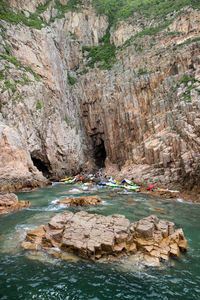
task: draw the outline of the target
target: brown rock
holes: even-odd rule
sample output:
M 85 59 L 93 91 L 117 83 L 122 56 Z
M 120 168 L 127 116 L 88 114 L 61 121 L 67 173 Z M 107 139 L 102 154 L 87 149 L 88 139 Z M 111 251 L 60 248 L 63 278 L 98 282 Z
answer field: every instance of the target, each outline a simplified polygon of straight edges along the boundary
M 175 256 L 179 257 L 180 255 L 180 251 L 179 247 L 175 242 L 174 244 L 170 244 L 170 253 Z
M 179 247 L 182 252 L 183 250 L 183 252 L 187 250 L 187 242 L 184 238 L 183 240 L 180 240 L 178 244 Z
M 60 199 L 57 203 L 60 203 L 72 206 L 82 206 L 97 205 L 101 203 L 102 201 L 100 197 L 98 196 L 85 196 L 87 197 L 71 198 L 73 197 L 66 198 L 68 197 Z
M 25 143 L 23 139 L 19 134 L 16 129 L 5 125 L 0 122 L 0 191 L 11 192 L 21 189 L 28 186 L 30 187 L 42 186 L 48 183 L 47 179 L 43 177 L 42 173 L 37 170 L 34 166 L 29 153 L 26 148 Z
M 18 197 L 15 194 L 11 193 L 10 194 L 6 194 L 0 195 L 0 214 L 4 214 L 11 211 L 15 211 L 21 209 L 21 208 L 30 206 L 32 204 L 28 201 L 18 201 Z
M 54 247 L 59 248 L 67 252 L 72 253 L 83 258 L 94 260 L 101 259 L 106 259 L 112 261 L 134 253 L 138 253 L 145 256 L 145 260 L 159 262 L 159 259 L 168 260 L 170 255 L 179 256 L 181 250 L 186 250 L 186 241 L 182 230 L 178 228 L 172 235 L 168 235 L 168 229 L 169 225 L 173 227 L 171 222 L 160 220 L 155 216 L 151 216 L 143 219 L 135 223 L 130 224 L 129 220 L 121 215 L 101 216 L 103 215 L 89 214 L 83 211 L 75 214 L 71 212 L 66 212 L 57 214 L 52 218 L 48 224 L 32 231 L 28 232 L 25 241 L 21 246 L 26 249 L 46 249 Z

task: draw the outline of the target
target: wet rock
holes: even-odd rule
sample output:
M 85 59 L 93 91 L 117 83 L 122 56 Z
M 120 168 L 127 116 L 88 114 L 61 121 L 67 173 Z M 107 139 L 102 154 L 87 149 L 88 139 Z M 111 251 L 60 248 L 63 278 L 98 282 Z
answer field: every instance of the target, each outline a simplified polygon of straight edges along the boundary
M 0 215 L 3 214 L 7 213 L 11 211 L 15 211 L 21 209 L 21 208 L 30 206 L 32 204 L 28 201 L 18 201 L 18 197 L 15 194 L 11 193 L 10 194 L 6 194 L 0 195 Z
M 163 220 L 159 220 L 156 216 L 150 216 L 139 221 L 131 224 L 129 220 L 122 215 L 117 214 L 108 216 L 93 214 L 89 214 L 86 212 L 79 212 L 74 214 L 71 212 L 64 212 L 54 216 L 47 225 L 39 227 L 38 229 L 28 232 L 25 240 L 21 246 L 26 249 L 38 249 L 59 248 L 63 251 L 74 254 L 85 259 L 109 261 L 117 260 L 125 256 L 129 256 L 137 253 L 146 263 L 159 265 L 160 260 L 168 260 L 170 256 L 179 256 L 181 251 L 187 251 L 187 244 L 182 229 L 174 230 L 174 223 Z
M 60 203 L 72 206 L 82 206 L 97 205 L 101 203 L 102 201 L 100 197 L 98 196 L 90 196 L 84 197 L 85 196 L 77 198 L 69 197 L 63 198 L 56 203 Z

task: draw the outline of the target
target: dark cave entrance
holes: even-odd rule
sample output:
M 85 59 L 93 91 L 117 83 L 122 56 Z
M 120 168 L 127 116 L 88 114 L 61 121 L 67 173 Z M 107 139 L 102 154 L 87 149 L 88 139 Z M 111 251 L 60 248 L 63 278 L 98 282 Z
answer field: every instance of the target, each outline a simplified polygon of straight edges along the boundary
M 31 155 L 31 158 L 35 167 L 40 171 L 41 171 L 44 177 L 49 177 L 50 174 L 49 173 L 48 167 L 46 165 L 43 161 L 38 158 L 32 157 Z
M 100 137 L 100 141 L 94 148 L 94 155 L 95 163 L 98 168 L 104 168 L 105 166 L 106 152 L 104 142 Z

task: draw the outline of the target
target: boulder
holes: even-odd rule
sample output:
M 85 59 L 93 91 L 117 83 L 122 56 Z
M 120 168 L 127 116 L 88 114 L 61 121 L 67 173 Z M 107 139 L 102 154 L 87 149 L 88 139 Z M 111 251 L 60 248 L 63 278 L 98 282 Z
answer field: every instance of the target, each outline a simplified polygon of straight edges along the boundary
M 98 196 L 88 196 L 86 197 L 82 196 L 84 197 L 75 198 L 71 197 L 67 197 L 60 199 L 60 200 L 56 202 L 59 203 L 65 204 L 71 206 L 82 206 L 97 205 L 101 203 L 102 201 L 100 197 Z
M 28 201 L 18 201 L 18 197 L 15 194 L 11 193 L 9 194 L 0 194 L 0 215 L 11 211 L 15 211 L 21 209 L 21 208 L 30 206 L 32 204 Z
M 28 232 L 25 240 L 21 246 L 26 249 L 55 249 L 59 248 L 64 252 L 72 253 L 82 258 L 89 259 L 95 261 L 101 259 L 106 259 L 110 261 L 116 260 L 124 256 L 132 255 L 137 253 L 147 261 L 157 260 L 155 261 L 168 260 L 170 256 L 179 256 L 181 251 L 187 250 L 187 244 L 182 229 L 174 230 L 174 223 L 163 220 L 159 220 L 156 216 L 150 216 L 132 224 L 125 216 L 116 214 L 108 216 L 87 213 L 82 211 L 74 214 L 71 212 L 67 212 L 56 214 L 47 225 L 42 226 L 35 230 Z

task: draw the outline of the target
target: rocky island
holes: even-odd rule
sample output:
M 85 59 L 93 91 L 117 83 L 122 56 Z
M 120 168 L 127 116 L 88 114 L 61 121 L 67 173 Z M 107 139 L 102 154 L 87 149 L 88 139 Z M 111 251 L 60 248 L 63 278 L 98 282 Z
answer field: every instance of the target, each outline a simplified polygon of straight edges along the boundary
M 180 252 L 187 251 L 187 244 L 182 229 L 175 229 L 174 223 L 159 219 L 153 215 L 132 224 L 125 216 L 116 214 L 109 216 L 105 216 L 94 214 L 89 214 L 86 212 L 79 212 L 74 214 L 71 212 L 63 212 L 55 215 L 47 224 L 27 233 L 26 238 L 22 245 L 23 248 L 31 250 L 52 249 L 50 250 L 59 248 L 64 251 L 72 253 L 85 259 L 89 259 L 95 261 L 105 257 L 110 261 L 117 260 L 122 257 L 139 253 L 143 260 L 150 263 L 158 263 L 162 260 L 168 260 L 170 256 L 180 257 Z

